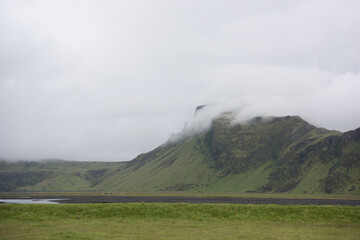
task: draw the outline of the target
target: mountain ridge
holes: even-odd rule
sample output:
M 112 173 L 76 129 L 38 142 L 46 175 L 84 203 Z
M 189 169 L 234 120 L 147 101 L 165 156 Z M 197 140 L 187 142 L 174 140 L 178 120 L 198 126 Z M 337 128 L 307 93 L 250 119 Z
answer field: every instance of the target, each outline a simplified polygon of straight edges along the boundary
M 190 191 L 213 192 L 282 192 L 305 193 L 360 193 L 360 128 L 343 133 L 313 126 L 298 116 L 272 117 L 257 117 L 245 122 L 235 122 L 233 113 L 223 113 L 211 121 L 210 127 L 203 131 L 185 135 L 176 141 L 169 141 L 149 152 L 141 154 L 129 162 L 106 164 L 97 163 L 92 165 L 88 163 L 82 167 L 80 163 L 72 163 L 75 167 L 67 166 L 62 175 L 55 169 L 49 167 L 37 168 L 37 181 L 25 182 L 21 187 L 12 182 L 13 188 L 8 190 L 46 191 L 91 190 L 140 191 Z M 12 185 L 4 182 L 9 173 L 3 166 L 0 172 L 0 186 Z M 18 169 L 18 173 L 22 173 L 29 178 L 29 171 Z
M 342 134 L 338 132 L 315 127 L 306 122 L 299 117 L 276 117 L 271 120 L 258 117 L 244 124 L 231 124 L 231 120 L 224 116 L 214 119 L 209 131 L 186 139 L 176 143 L 167 143 L 146 154 L 142 154 L 126 164 L 123 173 L 129 177 L 125 179 L 126 185 L 121 186 L 127 189 L 137 188 L 139 191 L 149 189 L 156 191 L 172 190 L 183 191 L 189 190 L 196 191 L 246 191 L 265 192 L 269 191 L 282 192 L 294 191 L 299 192 L 326 192 L 330 193 L 343 191 L 347 192 L 346 188 L 350 183 L 354 183 L 350 190 L 358 192 L 359 171 L 355 171 L 359 161 L 358 148 L 352 150 L 353 155 L 352 160 L 355 164 L 345 164 L 347 158 L 341 160 L 340 143 L 346 144 L 345 139 L 359 146 L 358 135 L 359 129 Z M 184 167 L 179 164 L 175 170 L 175 176 L 168 176 L 167 171 L 172 172 L 172 166 L 178 162 L 188 164 L 186 169 L 180 171 Z M 163 174 L 162 182 L 158 187 L 156 177 Z M 342 170 L 345 166 L 345 170 L 353 172 L 351 177 Z M 137 184 L 132 185 L 132 181 L 140 181 L 133 178 L 144 179 Z M 309 176 L 317 172 L 320 177 L 316 178 Z M 191 172 L 190 177 L 186 178 L 186 171 Z M 194 171 L 195 165 L 200 171 Z M 339 162 L 334 164 L 333 159 Z M 178 170 L 182 173 L 180 178 Z M 167 169 L 163 172 L 158 170 Z M 185 153 L 190 157 L 185 157 Z M 128 173 L 132 170 L 133 174 Z

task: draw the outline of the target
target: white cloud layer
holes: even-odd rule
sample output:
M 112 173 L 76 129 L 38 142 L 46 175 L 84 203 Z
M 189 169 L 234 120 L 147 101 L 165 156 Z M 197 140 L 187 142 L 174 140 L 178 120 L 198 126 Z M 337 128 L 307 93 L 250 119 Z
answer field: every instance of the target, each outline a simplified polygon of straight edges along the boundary
M 101 0 L 83 1 L 44 1 L 0 0 L 0 158 L 21 159 L 60 158 L 74 160 L 122 161 L 130 160 L 140 153 L 148 151 L 166 141 L 171 133 L 180 131 L 185 122 L 191 121 L 196 105 L 215 104 L 221 110 L 240 110 L 242 119 L 259 115 L 298 115 L 318 126 L 344 131 L 360 127 L 360 17 L 358 13 L 360 2 L 356 0 L 254 1 L 145 1 L 135 0 L 121 1 Z

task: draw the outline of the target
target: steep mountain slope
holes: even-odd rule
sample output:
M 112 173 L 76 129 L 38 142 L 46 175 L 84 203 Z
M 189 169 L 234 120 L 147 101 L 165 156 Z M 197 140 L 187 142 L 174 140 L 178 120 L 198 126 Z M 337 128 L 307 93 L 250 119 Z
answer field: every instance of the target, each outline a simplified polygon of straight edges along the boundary
M 231 191 L 242 192 L 249 191 L 264 192 L 268 191 L 281 192 L 359 192 L 359 185 L 360 173 L 359 169 L 360 155 L 360 144 L 359 139 L 360 129 L 342 134 L 338 132 L 314 127 L 299 117 L 257 118 L 242 124 L 232 124 L 233 114 L 223 114 L 212 122 L 210 129 L 204 133 L 189 137 L 177 143 L 168 143 L 146 154 L 142 154 L 119 169 L 96 187 L 116 189 L 126 191 L 135 190 L 139 191 L 178 190 L 207 191 Z
M 197 138 L 192 138 L 180 143 L 164 145 L 146 154 L 140 155 L 136 158 L 117 170 L 97 187 L 102 188 L 107 188 L 116 189 L 124 191 L 154 191 L 163 190 L 161 191 L 176 190 L 181 191 L 205 187 L 209 180 L 207 179 L 213 175 L 206 162 L 204 156 L 198 147 Z
M 0 190 L 59 191 L 82 190 L 149 191 L 256 192 L 331 193 L 360 193 L 360 128 L 344 133 L 317 128 L 297 116 L 265 118 L 258 117 L 248 121 L 235 124 L 234 115 L 230 113 L 224 113 L 213 120 L 208 130 L 200 132 L 187 131 L 176 136 L 177 141 L 172 140 L 147 153 L 140 155 L 133 160 L 125 163 L 67 162 L 62 161 L 27 163 L 0 163 Z

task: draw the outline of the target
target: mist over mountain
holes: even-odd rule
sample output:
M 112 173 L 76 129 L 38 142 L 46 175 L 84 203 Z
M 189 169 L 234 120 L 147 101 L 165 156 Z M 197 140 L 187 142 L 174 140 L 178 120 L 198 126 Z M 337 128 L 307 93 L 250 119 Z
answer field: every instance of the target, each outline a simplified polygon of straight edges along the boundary
M 359 16 L 360 2 L 356 0 L 280 0 L 204 1 L 174 0 L 170 1 L 122 0 L 93 1 L 1 0 L 0 8 L 0 158 L 32 160 L 54 158 L 81 161 L 129 161 L 141 152 L 147 152 L 165 142 L 171 134 L 182 130 L 184 122 L 188 122 L 188 131 L 201 131 L 203 127 L 208 128 L 211 121 L 205 114 L 192 121 L 193 107 L 199 104 L 213 104 L 215 114 L 230 111 L 240 113 L 240 119 L 249 119 L 259 116 L 299 116 L 318 127 L 344 132 L 357 128 L 360 121 L 360 47 L 360 23 Z
M 281 192 L 304 193 L 360 193 L 360 128 L 343 133 L 313 126 L 298 116 L 270 117 L 257 117 L 245 120 L 232 111 L 219 113 L 211 107 L 199 107 L 194 115 L 194 121 L 186 125 L 182 131 L 150 152 L 138 155 L 135 159 L 128 162 L 114 163 L 92 162 L 83 163 L 79 162 L 50 161 L 40 162 L 1 162 L 0 175 L 2 191 L 54 191 L 87 190 L 144 191 L 191 191 L 214 192 Z M 198 127 L 207 122 L 209 125 Z

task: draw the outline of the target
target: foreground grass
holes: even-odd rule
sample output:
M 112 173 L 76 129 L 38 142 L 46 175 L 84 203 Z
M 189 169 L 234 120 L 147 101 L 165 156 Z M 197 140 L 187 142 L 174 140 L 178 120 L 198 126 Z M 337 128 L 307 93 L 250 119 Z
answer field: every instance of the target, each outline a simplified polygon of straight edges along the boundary
M 80 204 L 58 205 L 0 205 L 0 239 L 360 239 L 360 207 L 322 206 L 289 206 L 267 205 L 206 204 L 177 204 L 155 203 L 130 203 L 126 204 Z

